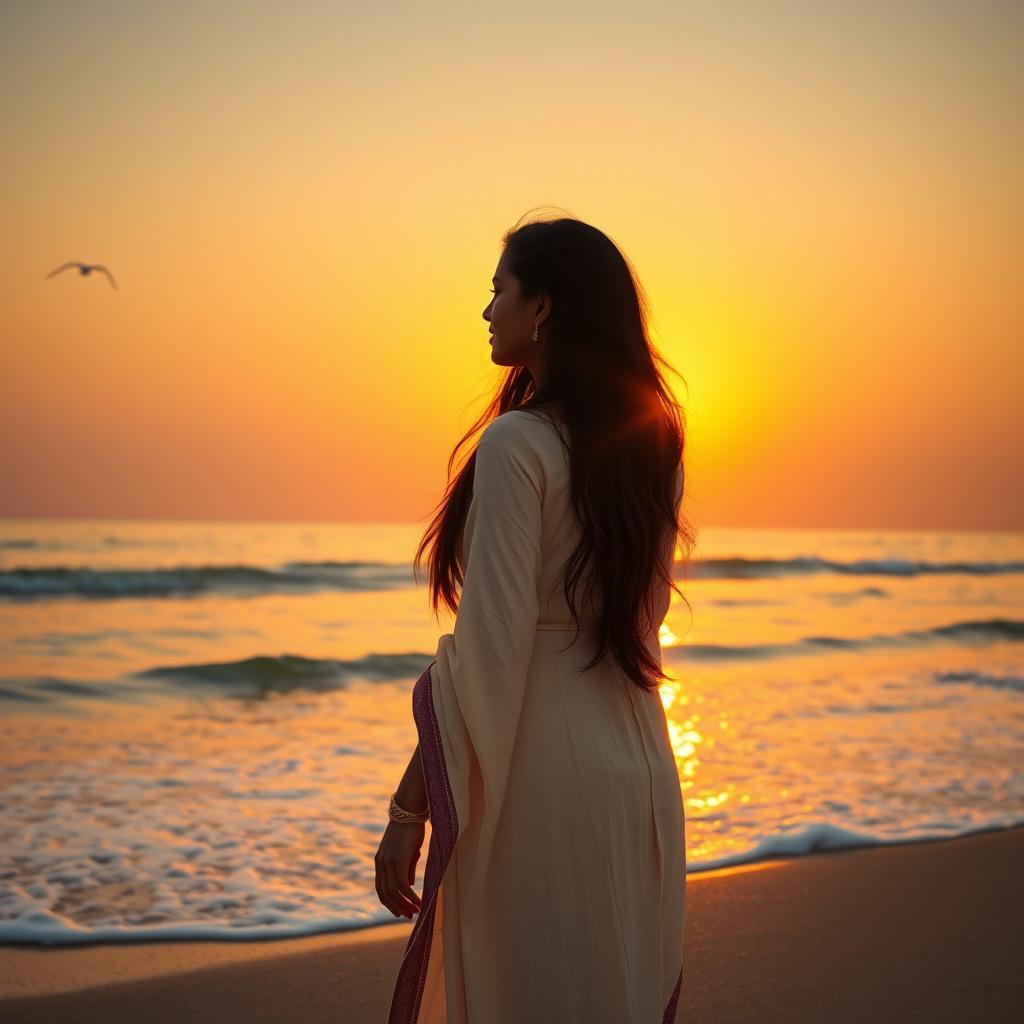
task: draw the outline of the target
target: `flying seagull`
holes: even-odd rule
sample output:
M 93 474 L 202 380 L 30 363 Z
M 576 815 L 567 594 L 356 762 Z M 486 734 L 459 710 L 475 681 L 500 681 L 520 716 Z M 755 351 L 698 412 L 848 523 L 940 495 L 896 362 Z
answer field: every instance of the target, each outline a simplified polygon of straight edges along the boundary
M 77 267 L 81 275 L 86 276 L 90 274 L 93 270 L 97 270 L 105 274 L 116 291 L 118 287 L 111 272 L 104 265 L 92 265 L 80 262 L 68 262 L 52 270 L 46 277 L 50 278 L 63 271 L 70 268 Z

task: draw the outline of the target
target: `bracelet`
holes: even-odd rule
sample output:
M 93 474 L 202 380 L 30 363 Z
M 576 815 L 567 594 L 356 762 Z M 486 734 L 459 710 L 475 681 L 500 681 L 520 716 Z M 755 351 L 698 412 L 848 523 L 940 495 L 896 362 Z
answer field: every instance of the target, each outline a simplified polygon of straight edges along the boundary
M 429 818 L 429 806 L 424 812 L 418 813 L 408 811 L 400 807 L 395 800 L 395 794 L 392 794 L 389 804 L 388 813 L 389 820 L 401 823 L 421 823 L 426 822 Z

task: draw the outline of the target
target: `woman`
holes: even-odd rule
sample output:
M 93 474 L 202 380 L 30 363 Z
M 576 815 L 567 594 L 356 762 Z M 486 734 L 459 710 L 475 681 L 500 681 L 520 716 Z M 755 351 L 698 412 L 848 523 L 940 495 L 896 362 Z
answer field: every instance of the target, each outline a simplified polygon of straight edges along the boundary
M 658 685 L 663 678 L 658 630 L 669 606 L 675 542 L 694 543 L 680 509 L 683 488 L 681 415 L 666 390 L 647 336 L 645 302 L 628 263 L 605 234 L 575 219 L 562 218 L 518 224 L 506 233 L 484 319 L 490 322 L 492 362 L 510 369 L 497 396 L 457 448 L 486 423 L 475 450 L 454 479 L 416 553 L 415 566 L 431 540 L 430 579 L 434 612 L 442 599 L 457 614 L 453 633 L 440 636 L 436 656 L 413 688 L 413 710 L 420 742 L 388 809 L 390 819 L 375 860 L 378 898 L 397 916 L 418 914 L 397 977 L 388 1024 L 660 1024 L 674 1020 L 681 982 L 685 868 L 684 814 L 677 771 Z M 433 826 L 421 902 L 412 888 L 428 815 Z

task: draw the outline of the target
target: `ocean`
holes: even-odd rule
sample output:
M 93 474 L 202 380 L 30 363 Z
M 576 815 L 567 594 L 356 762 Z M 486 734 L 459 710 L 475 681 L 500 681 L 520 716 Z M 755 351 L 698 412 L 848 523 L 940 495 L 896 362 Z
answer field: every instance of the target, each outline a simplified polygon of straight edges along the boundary
M 400 923 L 375 897 L 373 858 L 387 822 L 387 804 L 417 743 L 410 691 L 453 619 L 429 611 L 425 579 L 415 585 L 410 564 L 422 525 L 39 520 L 0 520 L 0 941 L 47 945 L 123 940 L 271 938 Z M 675 596 L 661 634 L 667 680 L 662 690 L 687 818 L 688 872 L 865 845 L 916 842 L 1024 825 L 1024 534 L 854 531 L 727 530 L 704 528 L 681 586 L 691 607 Z M 420 889 L 430 832 L 428 824 L 416 885 Z

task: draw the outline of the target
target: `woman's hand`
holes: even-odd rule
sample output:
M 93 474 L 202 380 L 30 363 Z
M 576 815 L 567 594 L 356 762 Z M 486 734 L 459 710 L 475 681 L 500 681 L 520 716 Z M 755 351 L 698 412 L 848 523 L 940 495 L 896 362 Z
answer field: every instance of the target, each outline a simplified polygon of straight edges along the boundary
M 405 823 L 389 821 L 375 857 L 376 875 L 376 891 L 380 902 L 396 916 L 404 916 L 410 918 L 422 908 L 420 898 L 412 888 L 415 878 L 416 864 L 419 858 L 425 832 L 425 823 Z

